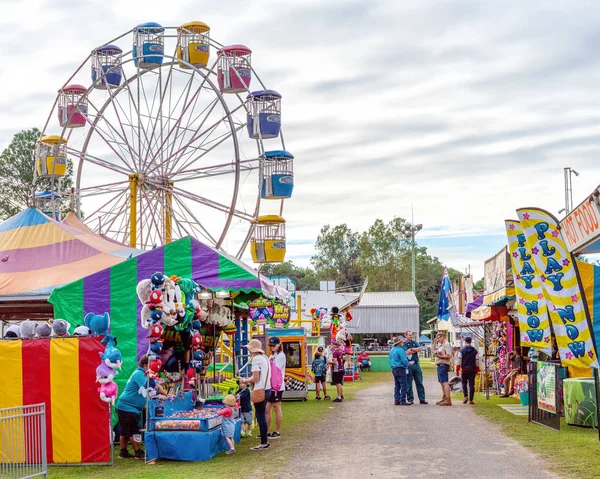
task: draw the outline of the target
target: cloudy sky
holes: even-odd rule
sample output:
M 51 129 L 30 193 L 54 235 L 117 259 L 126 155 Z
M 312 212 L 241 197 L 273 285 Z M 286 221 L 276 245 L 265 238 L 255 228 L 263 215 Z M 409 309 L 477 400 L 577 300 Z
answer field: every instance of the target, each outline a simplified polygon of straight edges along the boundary
M 321 225 L 347 223 L 354 229 L 364 230 L 377 218 L 409 217 L 413 203 L 416 222 L 425 225 L 417 239 L 448 265 L 463 270 L 469 265 L 477 278 L 483 275 L 483 261 L 504 246 L 503 219 L 516 217 L 515 209 L 522 206 L 540 206 L 556 214 L 564 205 L 563 168 L 570 165 L 582 174 L 573 180 L 575 205 L 600 183 L 600 111 L 600 5 L 593 1 L 483 2 L 479 0 L 435 1 L 251 1 L 201 2 L 55 0 L 51 2 L 2 0 L 0 18 L 0 88 L 0 147 L 4 147 L 18 130 L 43 125 L 58 88 L 93 48 L 147 20 L 171 26 L 198 19 L 210 24 L 213 37 L 225 44 L 244 43 L 253 49 L 253 65 L 267 85 L 283 94 L 283 124 L 287 147 L 295 156 L 296 190 L 284 209 L 288 225 L 288 258 L 307 265 Z

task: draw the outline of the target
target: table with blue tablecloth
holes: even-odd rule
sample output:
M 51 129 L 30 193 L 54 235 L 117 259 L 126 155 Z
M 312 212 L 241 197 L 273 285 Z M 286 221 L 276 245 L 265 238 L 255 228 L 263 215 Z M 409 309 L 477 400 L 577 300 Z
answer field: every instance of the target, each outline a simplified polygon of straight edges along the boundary
M 224 406 L 219 402 L 211 403 L 207 401 L 203 407 L 197 408 L 190 392 L 178 394 L 175 398 L 164 400 L 152 399 L 148 405 L 148 430 L 144 437 L 148 459 L 167 459 L 181 461 L 207 461 L 216 455 L 229 449 L 226 441 L 222 434 L 221 422 L 223 418 L 216 413 Z M 235 422 L 234 442 L 238 443 L 241 438 L 241 421 L 239 417 L 239 411 L 235 411 L 233 417 L 238 419 Z
M 145 441 L 147 456 L 150 459 L 161 458 L 182 461 L 205 461 L 210 459 L 216 455 L 229 449 L 224 437 L 222 436 L 221 427 L 206 432 L 194 431 L 156 431 L 145 433 Z M 241 436 L 241 421 L 237 419 L 235 429 L 234 442 L 239 443 Z
M 568 378 L 563 380 L 564 406 L 566 424 L 590 427 L 598 425 L 598 420 L 596 412 L 596 403 L 595 384 L 593 378 Z

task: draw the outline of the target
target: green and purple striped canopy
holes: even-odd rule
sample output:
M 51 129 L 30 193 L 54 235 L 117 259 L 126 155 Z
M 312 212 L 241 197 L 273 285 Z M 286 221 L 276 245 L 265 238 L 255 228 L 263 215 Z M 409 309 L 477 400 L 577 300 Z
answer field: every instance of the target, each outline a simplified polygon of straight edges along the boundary
M 121 391 L 130 373 L 136 368 L 137 359 L 148 351 L 148 330 L 140 326 L 140 316 L 142 305 L 137 297 L 136 288 L 139 281 L 150 278 L 154 272 L 161 272 L 168 276 L 174 275 L 183 278 L 191 278 L 201 286 L 214 291 L 225 290 L 234 292 L 257 293 L 270 297 L 278 297 L 285 300 L 290 294 L 240 261 L 204 244 L 190 237 L 186 237 L 179 240 L 157 248 L 56 289 L 51 294 L 49 302 L 54 305 L 55 317 L 64 319 L 72 325 L 83 324 L 84 316 L 91 312 L 97 314 L 109 312 L 111 320 L 110 330 L 112 335 L 118 338 L 118 346 L 123 356 L 124 371 L 119 377 L 123 383 L 119 385 Z

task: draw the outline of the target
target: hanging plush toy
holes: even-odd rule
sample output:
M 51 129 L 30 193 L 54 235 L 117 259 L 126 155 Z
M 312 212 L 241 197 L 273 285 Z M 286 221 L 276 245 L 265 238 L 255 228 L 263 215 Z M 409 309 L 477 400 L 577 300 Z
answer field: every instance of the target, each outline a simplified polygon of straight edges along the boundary
M 121 369 L 122 365 L 122 355 L 120 351 L 116 347 L 116 338 L 108 335 L 102 340 L 102 344 L 106 344 L 106 347 L 104 353 L 99 353 L 103 362 L 113 369 Z
M 102 362 L 96 369 L 96 382 L 102 384 L 106 384 L 113 381 L 114 377 L 119 373 L 117 371 L 106 364 L 106 363 Z
M 39 323 L 36 329 L 36 332 L 39 338 L 48 338 L 50 337 L 52 333 L 52 329 L 51 325 L 46 322 L 41 322 L 43 323 Z
M 90 312 L 85 316 L 84 321 L 84 325 L 91 330 L 94 334 L 98 335 L 103 336 L 107 335 L 110 327 L 110 317 L 108 312 L 106 312 L 102 315 L 96 315 Z
M 100 394 L 100 398 L 105 402 L 109 403 L 114 406 L 115 400 L 118 393 L 118 387 L 116 383 L 112 382 L 107 382 L 109 383 L 103 384 L 97 389 Z
M 68 329 L 69 325 L 66 320 L 60 319 L 55 319 L 52 323 L 52 328 L 54 336 L 59 337 L 63 337 L 67 335 L 68 335 Z
M 30 320 L 25 320 L 20 324 L 19 329 L 20 337 L 23 339 L 33 339 L 36 333 L 37 324 Z
M 5 332 L 4 337 L 4 338 L 8 338 L 15 339 L 20 337 L 19 325 L 14 325 L 9 326 Z
M 76 336 L 88 336 L 92 334 L 92 330 L 86 326 L 80 325 L 74 329 L 73 335 Z

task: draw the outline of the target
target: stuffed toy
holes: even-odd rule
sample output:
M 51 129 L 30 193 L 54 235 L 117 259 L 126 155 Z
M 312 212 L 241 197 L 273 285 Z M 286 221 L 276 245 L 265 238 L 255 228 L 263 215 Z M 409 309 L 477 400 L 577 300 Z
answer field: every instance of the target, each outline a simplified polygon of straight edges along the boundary
M 118 393 L 118 388 L 117 384 L 111 381 L 107 383 L 103 384 L 97 389 L 100 394 L 100 398 L 105 402 L 109 403 L 114 406 L 115 400 Z
M 103 362 L 96 368 L 96 382 L 102 384 L 106 384 L 113 381 L 114 377 L 119 373 L 105 363 Z
M 120 351 L 116 347 L 116 339 L 108 334 L 102 341 L 102 344 L 106 344 L 105 352 L 99 352 L 100 357 L 104 363 L 113 369 L 121 369 L 122 355 Z
M 19 326 L 19 331 L 21 339 L 32 339 L 36 335 L 36 331 L 37 325 L 36 323 L 30 320 L 24 320 Z
M 86 326 L 80 325 L 75 328 L 73 334 L 75 336 L 88 336 L 92 334 L 92 330 Z
M 19 326 L 17 325 L 10 325 L 5 332 L 4 337 L 7 338 L 18 338 L 20 337 Z
M 160 290 L 163 286 L 165 282 L 165 277 L 162 273 L 158 272 L 156 272 L 151 276 L 150 280 L 152 287 L 153 290 Z
M 149 369 L 154 372 L 157 373 L 161 371 L 162 367 L 162 361 L 159 359 L 153 359 L 149 364 Z
M 52 329 L 51 325 L 47 322 L 42 322 L 37 325 L 36 332 L 39 338 L 46 338 L 50 337 L 52 333 Z
M 161 324 L 157 323 L 152 326 L 150 331 L 151 337 L 156 338 L 161 338 L 163 333 L 163 328 Z
M 65 320 L 61 319 L 55 319 L 52 323 L 52 328 L 54 336 L 59 337 L 63 337 L 67 335 L 68 335 L 69 331 L 68 332 L 69 325 Z
M 108 334 L 110 326 L 110 317 L 108 312 L 106 312 L 102 315 L 97 315 L 90 312 L 85 316 L 84 321 L 84 326 L 88 327 L 93 333 L 97 335 L 104 336 Z

